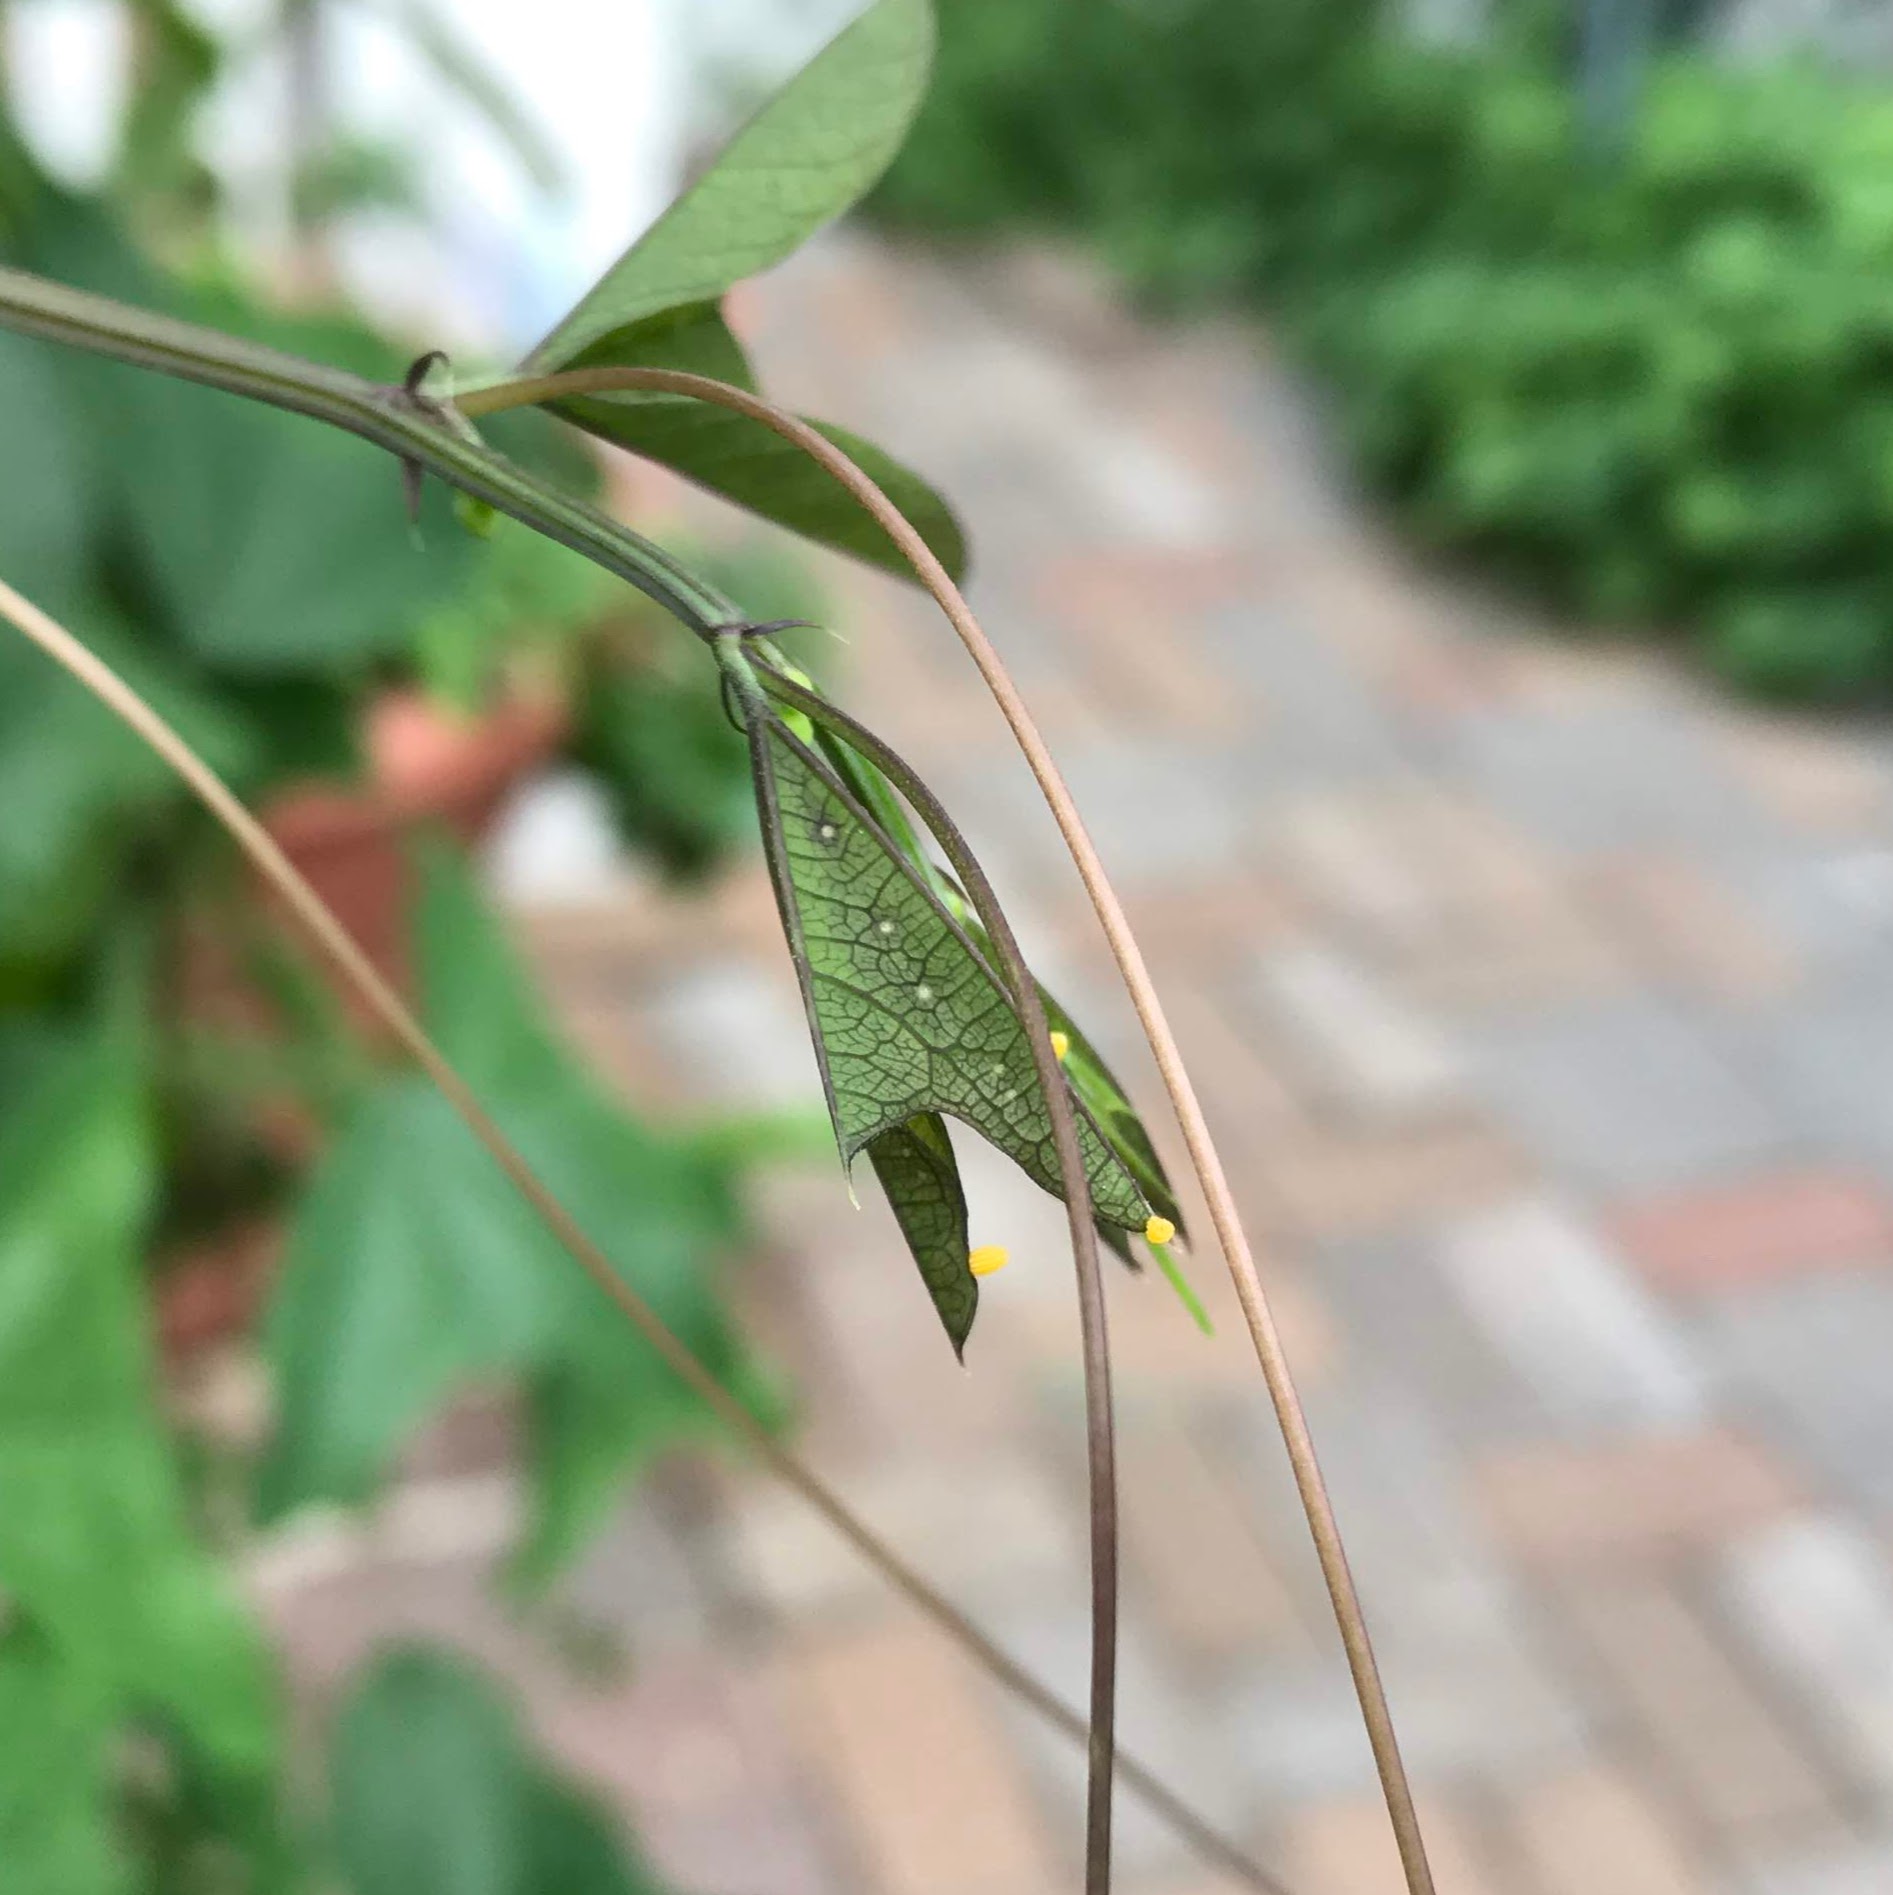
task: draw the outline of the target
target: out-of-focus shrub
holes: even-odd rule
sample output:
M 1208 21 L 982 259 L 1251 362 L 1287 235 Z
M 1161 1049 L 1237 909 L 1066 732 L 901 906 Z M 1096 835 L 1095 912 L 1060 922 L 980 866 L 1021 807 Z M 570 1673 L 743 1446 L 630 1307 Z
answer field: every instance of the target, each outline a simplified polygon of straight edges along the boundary
M 1373 479 L 1431 545 L 1476 554 L 1561 605 L 1604 620 L 1679 626 L 1727 676 L 1778 694 L 1839 699 L 1893 690 L 1893 89 L 1797 65 L 1744 71 L 1677 57 L 1651 71 L 1634 123 L 1609 154 L 1588 148 L 1559 64 L 1502 34 L 1479 48 L 1421 47 L 1385 28 L 1373 0 L 948 0 L 940 80 L 919 132 L 878 201 L 889 220 L 949 232 L 1031 226 L 1083 231 L 1139 292 L 1163 303 L 1255 299 L 1271 310 L 1335 384 L 1339 414 Z

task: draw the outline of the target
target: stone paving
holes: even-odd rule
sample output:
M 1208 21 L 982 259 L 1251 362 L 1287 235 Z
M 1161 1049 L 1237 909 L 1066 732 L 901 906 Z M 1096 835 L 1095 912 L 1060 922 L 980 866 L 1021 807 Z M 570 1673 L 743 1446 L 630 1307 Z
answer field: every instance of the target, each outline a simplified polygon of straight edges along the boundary
M 1556 641 L 1398 561 L 1326 467 L 1318 423 L 1255 338 L 1231 328 L 1147 332 L 1069 268 L 1035 256 L 951 266 L 845 241 L 825 246 L 768 285 L 746 315 L 777 389 L 894 445 L 964 504 L 980 559 L 974 600 L 1039 713 L 1133 911 L 1258 1238 L 1368 1604 L 1446 1895 L 1883 1895 L 1893 1884 L 1893 754 L 1885 734 L 1742 710 L 1646 653 Z M 391 1625 L 448 1625 L 521 1669 L 554 1741 L 624 1799 L 682 1888 L 710 1895 L 1037 1895 L 1077 1887 L 1079 1760 L 1010 1706 L 760 1475 L 682 1464 L 659 1477 L 574 1582 L 565 1610 L 615 1627 L 626 1658 L 579 1681 L 532 1660 L 470 1577 L 507 1529 L 505 1478 L 447 1460 L 332 1560 L 280 1557 L 270 1584 L 308 1682 Z M 1399 1885 L 1366 1750 L 1256 1373 L 1213 1254 L 1194 1259 L 1220 1333 L 1204 1343 L 1157 1283 L 1114 1283 L 1125 1489 L 1124 1737 L 1303 1895 L 1378 1895 Z M 772 1181 L 769 1249 L 749 1277 L 755 1325 L 801 1391 L 801 1448 L 1013 1652 L 1078 1698 L 1084 1674 L 1083 1476 L 1075 1318 L 1057 1206 L 973 1157 L 974 1240 L 1011 1245 L 959 1371 L 879 1206 L 856 1213 L 828 1168 Z M 794 988 L 754 871 L 684 912 L 629 892 L 527 921 L 573 1024 L 639 1095 L 715 1107 L 815 1097 Z M 962 814 L 1043 969 L 1160 1118 L 1160 1096 L 1051 826 L 950 633 L 899 587 L 835 570 L 839 687 Z M 1123 1895 L 1209 1895 L 1222 1888 L 1126 1797 L 1119 1824 Z

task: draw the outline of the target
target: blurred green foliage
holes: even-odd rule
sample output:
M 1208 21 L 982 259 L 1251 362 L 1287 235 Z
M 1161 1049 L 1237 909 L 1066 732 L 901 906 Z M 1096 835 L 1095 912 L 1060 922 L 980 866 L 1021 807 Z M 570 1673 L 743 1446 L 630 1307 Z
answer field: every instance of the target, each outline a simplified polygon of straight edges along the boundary
M 1670 627 L 1723 674 L 1754 689 L 1800 698 L 1884 698 L 1893 681 L 1893 87 L 1800 64 L 1734 69 L 1675 52 L 1653 65 L 1619 145 L 1600 155 L 1582 137 L 1563 35 L 1545 31 L 1546 10 L 1510 8 L 1481 47 L 1422 46 L 1395 33 L 1372 0 L 946 0 L 937 87 L 876 204 L 886 219 L 947 233 L 1018 227 L 1083 233 L 1135 289 L 1160 304 L 1251 301 L 1274 314 L 1332 385 L 1339 417 L 1373 481 L 1429 545 L 1471 554 L 1562 607 L 1601 621 Z
M 561 1256 L 440 1100 L 350 1033 L 334 999 L 231 876 L 227 848 L 167 770 L 40 652 L 0 636 L 0 1441 L 0 1888 L 32 1895 L 259 1895 L 429 1887 L 454 1895 L 651 1895 L 615 1826 L 531 1756 L 492 1690 L 437 1659 L 411 1658 L 361 1688 L 336 1738 L 338 1819 L 326 1838 L 308 1811 L 267 1647 L 221 1564 L 243 1514 L 374 1499 L 410 1435 L 476 1382 L 517 1390 L 527 1439 L 528 1518 L 513 1568 L 521 1587 L 542 1588 L 577 1554 L 651 1455 L 705 1431 L 702 1410 Z M 743 746 L 726 725 L 686 779 L 643 735 L 675 707 L 674 629 L 575 555 L 507 521 L 474 538 L 435 489 L 409 521 L 397 466 L 361 442 L 225 395 L 4 334 L 0 334 L 0 576 L 65 622 L 154 704 L 247 799 L 315 778 L 360 781 L 359 739 L 378 696 L 411 683 L 475 718 L 525 683 L 581 703 L 585 759 L 640 848 L 650 808 L 688 845 L 651 850 L 663 869 L 703 874 L 745 840 Z M 738 1389 L 756 1385 L 722 1299 L 724 1273 L 745 1240 L 742 1178 L 780 1129 L 657 1132 L 607 1097 L 550 1033 L 471 876 L 444 852 L 430 861 L 413 943 L 427 1017 L 502 1120 L 701 1359 Z M 189 126 L 224 52 L 168 5 L 134 3 L 146 55 L 116 164 L 97 195 L 73 193 L 45 174 L 0 108 L 0 261 L 392 380 L 408 352 L 342 308 L 287 315 L 253 292 L 210 232 L 216 184 L 192 159 Z M 196 1487 L 203 1446 L 171 1427 L 150 1342 L 163 1268 L 262 1216 L 288 1233 L 267 1341 L 278 1409 L 262 1466 L 220 1469 L 221 1513 Z M 271 1017 L 236 1029 L 194 1013 L 178 971 L 208 917 Z M 571 490 L 596 488 L 596 458 L 555 422 L 527 413 L 488 424 L 495 443 Z M 269 1128 L 287 1107 L 326 1151 L 310 1177 Z M 472 1849 L 465 1811 L 490 1798 L 486 1855 Z

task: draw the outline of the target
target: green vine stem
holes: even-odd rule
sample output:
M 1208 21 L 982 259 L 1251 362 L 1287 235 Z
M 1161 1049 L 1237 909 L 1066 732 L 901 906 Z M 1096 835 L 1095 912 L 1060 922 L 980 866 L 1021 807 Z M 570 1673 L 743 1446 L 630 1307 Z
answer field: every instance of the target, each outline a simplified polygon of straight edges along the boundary
M 823 468 L 872 515 L 909 562 L 968 650 L 1025 755 L 1087 890 L 1173 1105 L 1260 1363 L 1322 1571 L 1373 1754 L 1409 1895 L 1435 1895 L 1434 1880 L 1368 1628 L 1301 1400 L 1219 1153 L 1132 928 L 1058 766 L 1005 665 L 958 588 L 916 529 L 858 464 L 810 425 L 747 391 L 682 371 L 604 366 L 510 380 L 467 390 L 456 397 L 457 408 L 469 417 L 524 405 L 548 405 L 574 396 L 629 392 L 666 393 L 700 400 L 744 414 L 793 444 Z
M 399 384 L 385 384 L 0 266 L 0 327 L 71 346 L 300 413 L 358 435 L 580 553 L 642 591 L 704 637 L 743 619 L 737 606 L 659 547 L 594 507 L 549 487 L 484 445 L 449 408 Z
M 79 682 L 156 753 L 193 792 L 289 909 L 320 953 L 426 1074 L 560 1244 L 675 1372 L 776 1476 L 801 1496 L 866 1562 L 1001 1685 L 1076 1743 L 1091 1742 L 1091 1724 L 1003 1650 L 853 1513 L 819 1476 L 783 1446 L 725 1389 L 616 1270 L 506 1136 L 416 1018 L 240 799 L 160 714 L 75 636 L 0 580 L 0 615 Z M 1283 1887 L 1135 1758 L 1119 1753 L 1115 1769 L 1148 1806 L 1203 1858 L 1260 1895 L 1288 1895 Z

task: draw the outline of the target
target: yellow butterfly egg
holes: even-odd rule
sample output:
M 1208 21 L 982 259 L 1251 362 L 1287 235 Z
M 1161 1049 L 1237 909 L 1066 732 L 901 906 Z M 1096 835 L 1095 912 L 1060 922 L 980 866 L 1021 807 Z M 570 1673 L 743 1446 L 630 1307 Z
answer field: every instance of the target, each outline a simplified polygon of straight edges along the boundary
M 977 1277 L 990 1275 L 1005 1267 L 1009 1260 L 1009 1252 L 1005 1247 L 997 1245 L 983 1245 L 970 1250 L 968 1264 L 971 1273 Z
M 1062 1064 L 1066 1059 L 1070 1049 L 1070 1036 L 1062 1031 L 1054 1029 L 1049 1032 L 1050 1043 L 1057 1060 Z
M 1144 1230 L 1144 1235 L 1147 1242 L 1155 1246 L 1161 1246 L 1169 1243 L 1176 1236 L 1176 1226 L 1172 1221 L 1159 1215 L 1152 1215 L 1147 1221 Z

